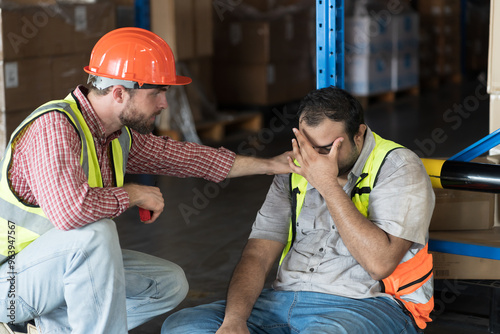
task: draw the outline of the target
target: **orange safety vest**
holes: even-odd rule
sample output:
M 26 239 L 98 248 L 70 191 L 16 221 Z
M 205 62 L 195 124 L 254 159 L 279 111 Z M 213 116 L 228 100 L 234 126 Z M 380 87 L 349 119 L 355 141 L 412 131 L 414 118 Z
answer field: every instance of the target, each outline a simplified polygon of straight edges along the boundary
M 417 327 L 424 330 L 426 323 L 432 321 L 428 314 L 434 309 L 433 286 L 433 264 L 432 255 L 427 252 L 427 244 L 418 253 L 406 261 L 399 264 L 391 275 L 380 281 L 381 291 L 394 297 L 404 310 L 414 321 Z M 356 185 L 351 193 L 351 199 L 359 211 L 368 219 L 369 196 L 376 183 L 379 171 L 389 153 L 403 146 L 384 139 L 373 133 L 376 145 L 370 154 L 357 181 Z M 290 190 L 292 205 L 292 215 L 290 225 L 288 242 L 283 251 L 280 264 L 286 256 L 293 244 L 295 237 L 296 219 L 299 215 L 305 198 L 307 186 L 307 180 L 298 174 L 290 174 Z

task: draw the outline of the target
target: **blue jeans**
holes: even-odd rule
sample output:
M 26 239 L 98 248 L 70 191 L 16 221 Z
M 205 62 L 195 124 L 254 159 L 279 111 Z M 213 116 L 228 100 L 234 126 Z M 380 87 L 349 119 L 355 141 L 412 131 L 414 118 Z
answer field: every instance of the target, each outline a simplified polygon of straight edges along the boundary
M 34 319 L 38 328 L 43 334 L 64 333 L 99 334 L 121 334 L 177 306 L 186 297 L 188 286 L 184 273 L 180 267 L 168 261 L 134 251 L 121 250 L 115 223 L 108 218 L 68 232 L 54 229 L 44 234 L 14 257 L 13 269 L 6 262 L 0 268 L 0 322 L 20 323 Z
M 349 334 L 370 334 L 374 333 L 387 334 L 417 333 L 409 316 L 405 315 L 400 307 L 391 299 L 384 297 L 365 299 L 352 299 L 323 293 L 264 290 L 258 299 L 247 322 L 250 333 L 261 334 L 295 333 L 308 334 L 336 333 Z M 225 310 L 225 301 L 221 301 L 178 311 L 167 318 L 162 327 L 162 334 L 184 334 L 215 333 L 222 323 Z

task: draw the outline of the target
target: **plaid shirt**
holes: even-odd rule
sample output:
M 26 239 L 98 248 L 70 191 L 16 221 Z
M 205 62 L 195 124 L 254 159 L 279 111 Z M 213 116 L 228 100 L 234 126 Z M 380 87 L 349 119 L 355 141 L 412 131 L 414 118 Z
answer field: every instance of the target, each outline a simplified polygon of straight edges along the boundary
M 93 188 L 89 186 L 87 178 L 80 164 L 81 144 L 79 135 L 64 114 L 57 112 L 49 112 L 35 120 L 18 140 L 13 151 L 12 163 L 9 173 L 12 188 L 19 198 L 26 203 L 40 206 L 56 228 L 66 230 L 77 228 L 104 218 L 115 218 L 129 208 L 129 197 L 124 189 L 115 186 L 108 149 L 111 141 L 121 135 L 121 130 L 108 135 L 86 96 L 88 92 L 85 87 L 79 86 L 73 92 L 93 136 L 103 182 L 103 188 Z M 126 170 L 129 174 L 152 174 L 182 177 L 200 177 L 215 182 L 219 182 L 226 178 L 235 158 L 235 154 L 224 148 L 216 149 L 192 143 L 175 141 L 167 137 L 159 137 L 152 135 L 142 135 L 132 130 L 133 141 Z

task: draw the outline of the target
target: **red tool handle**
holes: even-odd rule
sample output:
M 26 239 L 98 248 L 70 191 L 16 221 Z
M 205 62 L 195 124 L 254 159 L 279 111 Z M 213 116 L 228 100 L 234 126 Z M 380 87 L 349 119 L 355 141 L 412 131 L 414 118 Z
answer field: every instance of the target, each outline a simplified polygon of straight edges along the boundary
M 152 215 L 152 211 L 144 209 L 139 207 L 139 211 L 140 219 L 142 222 L 150 220 Z

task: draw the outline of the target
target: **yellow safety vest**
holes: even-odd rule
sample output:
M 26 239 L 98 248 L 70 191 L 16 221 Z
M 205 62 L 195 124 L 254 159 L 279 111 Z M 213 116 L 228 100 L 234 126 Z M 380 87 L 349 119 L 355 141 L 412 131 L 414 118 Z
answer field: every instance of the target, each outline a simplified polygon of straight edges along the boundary
M 427 252 L 427 245 L 414 256 L 406 261 L 399 264 L 390 276 L 380 281 L 381 291 L 391 295 L 398 301 L 403 308 L 414 320 L 417 326 L 421 329 L 426 328 L 426 323 L 431 321 L 429 315 L 434 307 L 432 273 L 433 268 L 432 255 Z M 364 216 L 368 217 L 369 196 L 377 181 L 379 172 L 388 154 L 394 150 L 403 146 L 384 139 L 374 133 L 375 146 L 364 165 L 363 170 L 351 194 L 351 198 L 355 206 Z M 280 261 L 280 265 L 288 253 L 294 242 L 296 231 L 296 220 L 302 208 L 306 194 L 307 186 L 307 180 L 300 175 L 291 173 L 290 178 L 290 186 L 292 213 L 288 241 L 283 251 Z
M 39 107 L 19 125 L 12 135 L 0 164 L 0 265 L 22 250 L 41 235 L 54 227 L 40 207 L 24 203 L 12 190 L 8 176 L 12 160 L 12 156 L 15 145 L 20 136 L 29 124 L 44 114 L 51 111 L 60 112 L 67 116 L 69 120 L 79 134 L 81 142 L 81 150 L 80 163 L 88 179 L 88 184 L 92 187 L 103 187 L 102 178 L 93 138 L 89 128 L 80 110 L 77 102 L 73 95 L 69 94 L 64 100 L 51 101 Z M 111 152 L 116 183 L 118 187 L 123 186 L 126 165 L 132 142 L 132 137 L 129 129 L 124 127 L 120 136 L 111 142 Z

